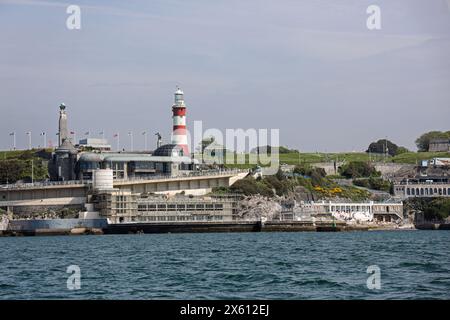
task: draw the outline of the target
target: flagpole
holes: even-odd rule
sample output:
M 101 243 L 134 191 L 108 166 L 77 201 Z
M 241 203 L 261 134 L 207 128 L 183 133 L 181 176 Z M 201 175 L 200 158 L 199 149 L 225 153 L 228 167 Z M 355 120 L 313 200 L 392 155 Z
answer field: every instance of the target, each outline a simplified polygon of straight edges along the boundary
M 147 132 L 145 131 L 143 132 L 144 138 L 144 151 L 148 150 L 147 149 Z
M 118 131 L 114 136 L 114 138 L 117 138 L 117 149 L 115 150 L 120 151 L 119 148 L 120 150 L 120 134 Z
M 16 150 L 16 135 L 15 131 L 14 131 L 9 134 L 9 135 L 13 137 L 13 142 L 12 149 L 15 150 Z
M 133 134 L 131 131 L 128 133 L 130 137 L 130 148 L 131 150 L 129 151 L 133 151 L 134 147 L 133 146 Z
M 45 150 L 46 146 L 46 134 L 45 132 L 41 132 L 40 135 L 41 136 L 43 137 L 43 147 Z
M 29 139 L 28 144 L 28 149 L 31 150 L 32 148 L 32 142 L 31 131 L 30 131 L 26 133 L 28 136 L 28 141 Z

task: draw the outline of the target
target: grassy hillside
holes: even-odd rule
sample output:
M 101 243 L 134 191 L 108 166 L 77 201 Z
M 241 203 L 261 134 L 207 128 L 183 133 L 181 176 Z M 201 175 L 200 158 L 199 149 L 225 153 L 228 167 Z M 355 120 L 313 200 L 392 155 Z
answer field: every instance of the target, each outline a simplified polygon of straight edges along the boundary
M 292 165 L 309 164 L 322 162 L 343 161 L 347 162 L 358 161 L 374 161 L 392 163 L 397 163 L 414 164 L 424 160 L 431 159 L 437 157 L 443 157 L 450 158 L 450 153 L 442 152 L 409 152 L 392 157 L 384 158 L 384 156 L 371 154 L 369 159 L 369 154 L 364 152 L 352 152 L 350 153 L 296 153 L 280 154 L 280 163 Z M 227 167 L 240 168 L 249 168 L 255 166 L 248 164 L 249 155 L 246 155 L 246 164 L 233 164 L 227 165 Z M 228 155 L 228 157 L 232 157 L 232 155 Z
M 409 153 L 404 153 L 396 156 L 392 158 L 392 162 L 399 163 L 404 163 L 413 164 L 417 163 L 422 160 L 426 160 L 434 158 L 450 158 L 450 153 L 446 152 L 416 152 L 418 153 L 412 152 L 407 152 Z
M 28 157 L 29 154 L 33 154 L 35 157 L 39 157 L 41 154 L 45 154 L 50 155 L 53 151 L 53 149 L 49 148 L 45 149 L 41 149 L 23 150 L 16 150 L 12 151 L 10 150 L 4 151 L 0 151 L 0 160 L 13 159 L 20 159 L 26 157 Z
M 47 179 L 48 174 L 47 164 L 51 154 L 52 149 L 35 149 L 31 150 L 0 151 L 0 184 L 13 183 L 19 180 L 22 180 L 27 182 L 31 181 L 31 177 L 33 177 L 35 181 Z

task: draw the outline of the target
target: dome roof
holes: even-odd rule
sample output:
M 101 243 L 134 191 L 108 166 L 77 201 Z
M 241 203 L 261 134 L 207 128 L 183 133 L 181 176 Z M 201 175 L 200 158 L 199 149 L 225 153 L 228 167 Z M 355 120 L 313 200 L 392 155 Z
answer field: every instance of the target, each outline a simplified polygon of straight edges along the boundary
M 64 139 L 62 143 L 55 151 L 59 153 L 70 153 L 75 154 L 78 152 L 76 148 L 73 145 L 70 140 L 66 138 L 67 139 Z
M 152 155 L 153 156 L 161 156 L 172 157 L 183 156 L 183 150 L 181 146 L 174 144 L 165 144 L 167 145 L 163 145 L 155 150 Z

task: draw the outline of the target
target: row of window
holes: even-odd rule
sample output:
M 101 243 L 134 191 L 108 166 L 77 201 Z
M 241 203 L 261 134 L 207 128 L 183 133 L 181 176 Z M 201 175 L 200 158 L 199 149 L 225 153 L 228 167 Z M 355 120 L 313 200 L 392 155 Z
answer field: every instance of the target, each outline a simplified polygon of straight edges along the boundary
M 137 220 L 134 216 L 131 221 L 137 221 L 141 222 L 152 221 L 152 222 L 159 221 L 218 221 L 223 220 L 223 216 L 219 215 L 218 216 L 202 215 L 198 215 L 194 216 L 157 216 L 141 217 Z
M 346 213 L 355 212 L 370 212 L 370 207 L 368 206 L 331 206 L 331 212 L 339 211 L 340 212 L 348 212 Z
M 223 204 L 218 203 L 216 204 L 138 204 L 138 211 L 178 211 L 176 212 L 185 211 L 223 211 Z
M 409 195 L 416 196 L 426 196 L 431 195 L 429 196 L 436 195 L 450 195 L 450 188 L 406 188 L 406 192 L 409 197 Z

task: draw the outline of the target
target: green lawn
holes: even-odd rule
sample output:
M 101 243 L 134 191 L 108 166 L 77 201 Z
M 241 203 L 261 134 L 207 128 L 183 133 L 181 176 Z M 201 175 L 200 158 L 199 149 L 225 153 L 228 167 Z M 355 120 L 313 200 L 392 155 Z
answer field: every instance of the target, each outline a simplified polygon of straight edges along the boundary
M 434 158 L 450 158 L 450 153 L 446 152 L 416 152 L 418 153 L 413 152 L 409 152 L 407 153 L 401 154 L 392 158 L 392 162 L 399 163 L 403 163 L 414 164 L 422 160 L 428 160 Z
M 349 153 L 296 153 L 280 154 L 280 163 L 283 164 L 295 165 L 302 164 L 312 164 L 322 162 L 343 161 L 347 162 L 358 161 L 369 161 L 369 154 L 364 152 L 351 152 Z M 428 160 L 437 157 L 446 158 L 450 158 L 450 153 L 440 152 L 436 153 L 430 152 L 408 152 L 397 156 L 385 158 L 383 155 L 378 155 L 370 154 L 370 161 L 380 162 L 395 163 L 415 164 L 422 160 Z M 254 167 L 254 165 L 248 163 L 249 156 L 245 155 L 246 163 L 244 164 L 230 164 L 226 167 L 241 168 L 247 168 Z

